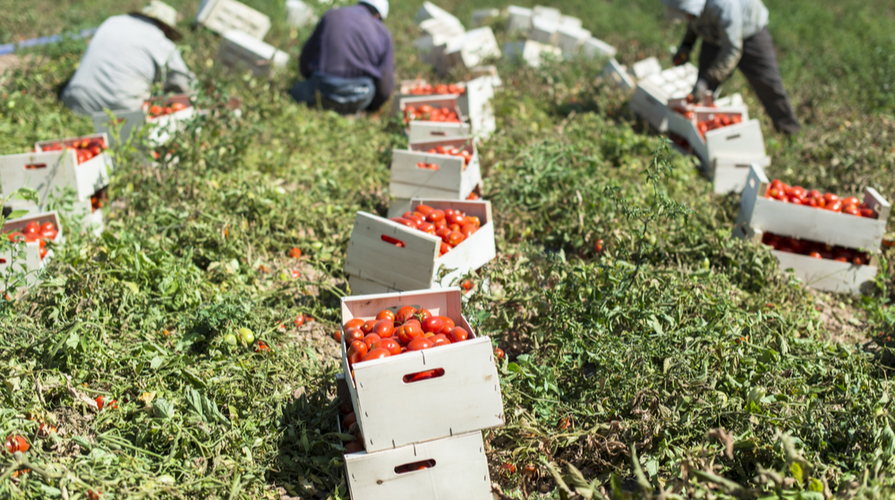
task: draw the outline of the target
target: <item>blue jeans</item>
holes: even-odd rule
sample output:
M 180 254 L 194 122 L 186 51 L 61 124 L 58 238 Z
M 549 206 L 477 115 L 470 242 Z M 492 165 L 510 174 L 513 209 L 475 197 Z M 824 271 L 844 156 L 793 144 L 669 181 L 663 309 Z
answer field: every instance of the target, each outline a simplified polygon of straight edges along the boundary
M 352 114 L 363 110 L 369 106 L 375 95 L 376 88 L 373 79 L 369 77 L 349 78 L 343 78 L 315 72 L 310 79 L 299 82 L 288 92 L 297 102 L 304 103 L 311 107 L 317 107 L 319 94 L 320 103 L 324 109 L 333 110 L 342 114 Z

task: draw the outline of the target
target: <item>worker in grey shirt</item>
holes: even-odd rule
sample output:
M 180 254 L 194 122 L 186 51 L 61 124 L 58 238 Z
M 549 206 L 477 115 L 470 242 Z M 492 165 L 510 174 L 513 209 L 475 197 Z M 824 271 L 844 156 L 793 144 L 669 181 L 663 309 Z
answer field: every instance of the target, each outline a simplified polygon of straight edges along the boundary
M 776 129 L 791 135 L 797 134 L 801 127 L 796 117 L 781 78 L 772 38 L 768 30 L 769 12 L 760 0 L 661 0 L 672 17 L 681 17 L 688 20 L 688 28 L 680 47 L 674 58 L 674 65 L 682 65 L 690 59 L 690 53 L 698 37 L 703 39 L 700 55 L 698 81 L 693 90 L 694 100 L 701 103 L 707 93 L 715 91 L 738 68 L 751 84 L 773 122 Z
M 157 0 L 153 0 L 142 12 L 111 17 L 100 26 L 91 41 L 75 74 L 61 95 L 64 104 L 76 112 L 83 114 L 93 114 L 107 110 L 118 111 L 139 109 L 150 96 L 151 85 L 156 82 L 163 82 L 165 92 L 186 93 L 191 91 L 196 78 L 188 69 L 174 43 L 182 37 L 175 27 L 177 13 L 173 8 Z

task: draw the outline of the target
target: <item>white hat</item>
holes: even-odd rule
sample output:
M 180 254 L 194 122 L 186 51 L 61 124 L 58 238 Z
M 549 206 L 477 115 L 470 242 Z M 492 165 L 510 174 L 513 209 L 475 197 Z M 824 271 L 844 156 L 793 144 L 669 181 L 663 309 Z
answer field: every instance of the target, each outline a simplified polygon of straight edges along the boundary
M 389 4 L 388 0 L 360 0 L 359 3 L 366 4 L 375 8 L 380 15 L 383 20 L 386 20 L 389 10 Z
M 152 19 L 164 24 L 167 29 L 165 32 L 166 36 L 174 41 L 176 41 L 182 38 L 182 34 L 176 29 L 177 15 L 177 10 L 165 3 L 158 0 L 151 0 L 149 4 L 145 7 L 138 14 Z

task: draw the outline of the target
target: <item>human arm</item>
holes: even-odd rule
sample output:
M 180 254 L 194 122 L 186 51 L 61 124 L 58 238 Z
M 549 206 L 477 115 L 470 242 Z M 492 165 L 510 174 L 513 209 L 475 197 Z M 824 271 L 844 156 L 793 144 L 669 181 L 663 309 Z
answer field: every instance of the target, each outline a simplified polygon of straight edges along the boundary
M 698 39 L 698 35 L 688 23 L 687 30 L 681 43 L 673 59 L 674 66 L 679 66 L 686 63 L 690 60 L 690 54 L 697 39 Z
M 719 40 L 719 50 L 715 59 L 704 72 L 709 90 L 715 90 L 722 83 L 727 80 L 736 68 L 742 56 L 743 44 L 743 20 L 741 12 L 735 12 L 728 2 L 711 2 L 706 9 L 707 13 Z
M 166 64 L 164 70 L 164 91 L 176 93 L 193 93 L 196 82 L 196 79 L 194 75 L 188 68 L 183 60 L 179 51 L 175 49 Z
M 326 21 L 326 15 L 320 20 L 310 38 L 304 43 L 299 60 L 299 68 L 300 72 L 306 79 L 311 77 L 318 61 L 321 48 L 321 39 L 323 30 L 323 26 Z
M 395 61 L 393 43 L 389 35 L 387 42 L 387 48 L 385 53 L 379 64 L 379 68 L 381 76 L 376 82 L 376 93 L 373 100 L 367 109 L 371 111 L 378 110 L 390 97 L 394 88 Z

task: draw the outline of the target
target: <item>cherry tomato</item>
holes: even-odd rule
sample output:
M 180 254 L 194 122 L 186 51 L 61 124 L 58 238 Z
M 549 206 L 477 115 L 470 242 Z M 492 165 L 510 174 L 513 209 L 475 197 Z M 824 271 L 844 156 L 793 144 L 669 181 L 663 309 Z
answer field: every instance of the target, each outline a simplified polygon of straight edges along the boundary
M 295 247 L 289 250 L 289 257 L 297 259 L 301 258 L 302 253 L 300 249 L 301 248 Z
M 494 353 L 497 360 L 501 360 L 503 359 L 505 355 L 503 350 L 499 348 L 495 348 Z

